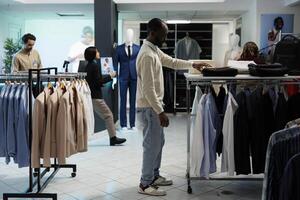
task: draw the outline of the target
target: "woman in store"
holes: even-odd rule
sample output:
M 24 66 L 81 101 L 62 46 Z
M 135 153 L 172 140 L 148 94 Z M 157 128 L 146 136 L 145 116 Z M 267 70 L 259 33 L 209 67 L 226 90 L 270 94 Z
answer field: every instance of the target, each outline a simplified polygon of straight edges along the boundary
M 259 56 L 259 50 L 257 44 L 253 42 L 248 42 L 244 45 L 243 50 L 243 51 L 240 57 L 239 61 L 253 61 L 257 64 L 265 64 L 265 63 Z
M 100 59 L 100 53 L 96 47 L 88 47 L 84 53 L 85 60 L 88 61 L 87 68 L 86 66 L 87 77 L 86 79 L 89 85 L 91 92 L 93 107 L 94 111 L 104 120 L 110 137 L 110 145 L 112 146 L 126 142 L 126 139 L 116 137 L 116 130 L 113 115 L 110 109 L 105 102 L 103 98 L 102 91 L 101 89 L 104 84 L 111 81 L 116 76 L 116 72 L 112 72 L 108 75 L 102 75 L 96 60 Z

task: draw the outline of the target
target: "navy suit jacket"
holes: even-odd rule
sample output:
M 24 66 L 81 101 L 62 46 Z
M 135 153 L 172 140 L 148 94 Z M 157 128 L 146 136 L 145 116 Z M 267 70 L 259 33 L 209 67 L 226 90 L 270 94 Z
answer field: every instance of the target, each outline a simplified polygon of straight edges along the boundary
M 118 76 L 120 81 L 135 80 L 137 80 L 136 63 L 137 56 L 140 50 L 140 46 L 133 44 L 132 49 L 131 57 L 129 58 L 125 50 L 125 43 L 121 45 L 119 45 L 116 49 L 116 51 L 114 61 L 115 70 L 117 71 L 119 62 L 120 64 L 120 68 Z

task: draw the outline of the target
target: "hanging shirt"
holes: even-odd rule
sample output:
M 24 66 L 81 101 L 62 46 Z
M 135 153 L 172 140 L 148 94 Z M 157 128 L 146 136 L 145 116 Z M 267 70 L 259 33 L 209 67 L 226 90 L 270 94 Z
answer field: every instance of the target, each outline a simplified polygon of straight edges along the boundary
M 4 124 L 3 128 L 4 136 L 5 145 L 4 147 L 5 151 L 5 155 L 6 159 L 8 157 L 7 142 L 7 127 L 8 121 L 7 123 L 8 113 L 9 96 L 12 86 L 13 85 L 9 84 L 6 89 L 3 97 L 3 105 L 2 103 L 3 109 L 3 126 Z M 7 159 L 6 161 L 8 161 Z
M 201 54 L 202 50 L 197 41 L 191 38 L 186 38 L 179 40 L 176 46 L 175 50 L 175 54 L 177 58 L 186 60 L 199 59 Z
M 191 143 L 191 173 L 198 177 L 200 176 L 200 171 L 204 154 L 203 132 L 203 121 L 204 107 L 206 100 L 206 94 L 203 94 L 200 99 L 198 103 L 194 125 L 192 128 Z
M 18 89 L 19 85 L 15 84 L 14 83 L 11 87 L 11 90 L 8 96 L 8 104 L 7 123 L 7 130 L 6 128 L 7 134 L 6 132 L 7 138 L 7 155 L 6 159 L 7 165 L 10 161 L 10 157 L 15 158 L 16 156 L 17 151 L 16 146 L 16 134 L 15 121 L 15 117 L 14 102 L 16 92 Z
M 228 98 L 226 110 L 224 118 L 223 129 L 223 144 L 222 157 L 221 172 L 228 172 L 228 176 L 233 176 L 235 171 L 234 147 L 234 115 L 238 107 L 238 105 L 230 91 L 228 94 Z
M 4 96 L 6 92 L 7 88 L 7 84 L 6 86 L 5 84 L 1 91 L 0 96 L 0 157 L 5 157 L 6 155 L 6 136 L 4 120 L 4 111 L 5 107 L 3 106 L 4 100 Z
M 214 98 L 211 92 L 206 96 L 206 100 L 204 108 L 203 123 L 203 132 L 204 150 L 204 154 L 202 163 L 200 171 L 200 176 L 202 177 L 209 178 L 209 174 L 212 173 L 216 172 L 216 139 L 217 129 L 216 131 L 219 122 L 218 117 L 218 113 Z
M 17 152 L 16 159 L 20 168 L 29 166 L 29 158 L 30 156 L 29 145 L 28 136 L 29 138 L 28 131 L 28 122 L 29 124 L 28 118 L 29 114 L 28 103 L 28 97 L 29 89 L 27 85 L 22 85 L 20 91 L 20 96 L 18 109 L 17 132 L 16 136 L 17 142 Z

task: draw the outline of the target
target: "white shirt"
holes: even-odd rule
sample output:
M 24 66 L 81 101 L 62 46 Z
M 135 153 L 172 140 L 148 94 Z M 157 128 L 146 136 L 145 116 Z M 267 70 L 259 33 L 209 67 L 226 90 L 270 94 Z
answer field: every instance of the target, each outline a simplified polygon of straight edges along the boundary
M 194 124 L 192 124 L 191 131 L 191 174 L 197 177 L 200 177 L 200 170 L 202 165 L 202 161 L 204 156 L 204 151 L 203 130 L 203 118 L 204 110 L 203 110 L 206 98 L 206 94 L 203 94 L 198 102 L 194 102 L 193 108 L 195 108 L 196 114 L 195 121 L 194 119 Z M 198 98 L 199 92 L 198 94 L 196 89 L 196 95 L 195 99 Z
M 156 46 L 150 42 L 145 39 L 137 58 L 137 79 L 137 106 L 140 108 L 147 108 L 151 107 L 158 115 L 164 111 L 163 107 L 164 89 L 164 82 L 162 66 L 168 67 L 172 69 L 186 69 L 191 68 L 193 63 L 191 62 L 173 58 L 164 53 Z
M 130 46 L 130 51 L 132 56 L 133 52 L 133 43 L 132 42 L 128 43 L 125 43 L 125 50 L 128 57 L 128 46 Z
M 228 96 L 228 100 L 225 114 L 224 118 L 223 129 L 223 146 L 222 155 L 221 172 L 228 172 L 228 176 L 233 176 L 235 171 L 234 149 L 234 115 L 237 109 L 238 109 L 238 105 L 233 96 L 229 91 Z
M 68 60 L 72 60 L 73 58 L 77 57 L 74 61 L 70 62 L 69 66 L 68 67 L 68 72 L 77 73 L 78 71 L 79 64 L 80 60 L 85 60 L 84 55 L 85 49 L 91 46 L 94 46 L 94 44 L 91 44 L 87 45 L 79 41 L 72 45 L 69 51 L 68 56 Z M 80 55 L 79 56 L 79 57 L 76 56 Z

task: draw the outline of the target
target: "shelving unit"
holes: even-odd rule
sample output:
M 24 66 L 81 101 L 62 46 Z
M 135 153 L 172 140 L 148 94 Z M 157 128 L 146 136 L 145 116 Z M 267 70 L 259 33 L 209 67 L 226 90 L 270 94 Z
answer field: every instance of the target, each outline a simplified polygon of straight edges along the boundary
M 161 50 L 172 57 L 176 58 L 175 51 L 175 47 L 178 41 L 186 36 L 187 31 L 190 37 L 196 40 L 200 46 L 202 50 L 199 59 L 212 59 L 212 50 L 213 34 L 212 30 L 213 30 L 212 24 L 206 23 L 192 23 L 190 24 L 168 24 L 169 30 L 166 42 L 166 47 L 162 47 Z M 184 75 L 185 71 L 175 71 L 164 67 L 163 70 L 164 75 L 165 93 L 164 104 L 165 102 L 165 111 L 170 113 L 174 113 L 186 110 L 186 83 Z M 147 23 L 140 23 L 140 45 L 143 45 L 143 41 L 147 36 Z M 191 91 L 192 95 L 194 95 L 194 91 Z

